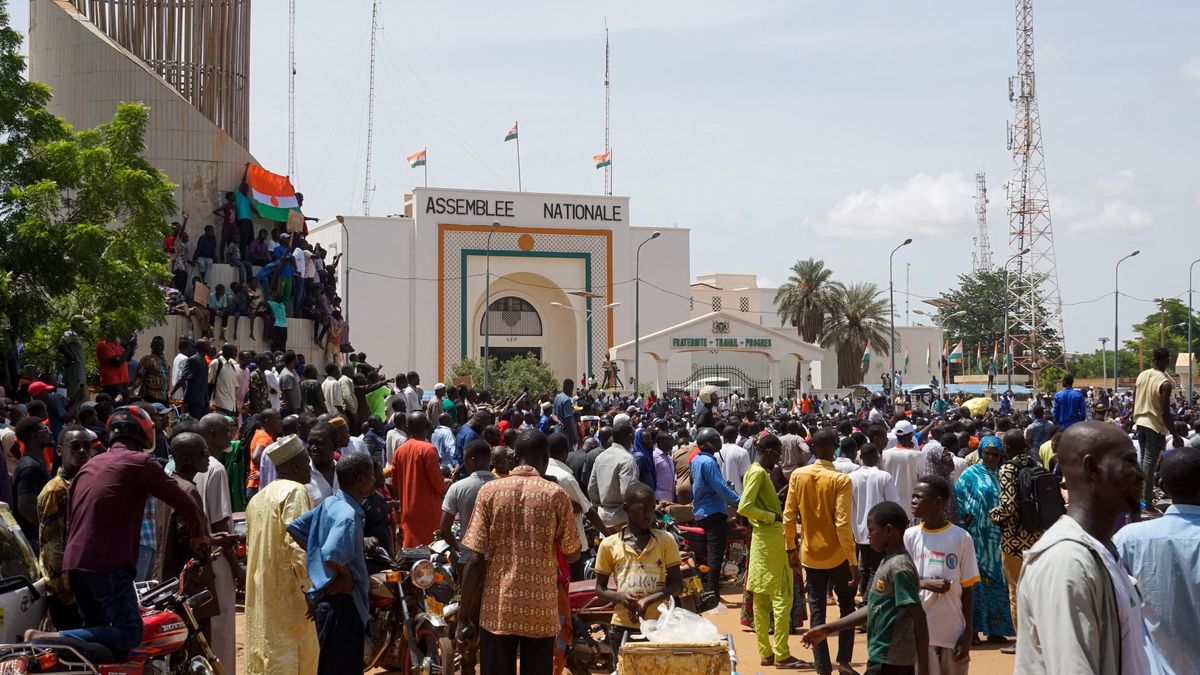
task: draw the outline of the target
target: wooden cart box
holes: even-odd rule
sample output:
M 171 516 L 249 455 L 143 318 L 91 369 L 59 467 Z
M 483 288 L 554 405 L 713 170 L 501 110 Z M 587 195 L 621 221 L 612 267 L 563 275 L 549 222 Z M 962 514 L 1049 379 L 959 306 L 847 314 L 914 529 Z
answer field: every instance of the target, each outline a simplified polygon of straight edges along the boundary
M 724 642 L 667 644 L 663 643 L 635 642 L 626 644 L 620 649 L 617 673 L 623 675 L 731 675 L 731 666 L 728 646 Z

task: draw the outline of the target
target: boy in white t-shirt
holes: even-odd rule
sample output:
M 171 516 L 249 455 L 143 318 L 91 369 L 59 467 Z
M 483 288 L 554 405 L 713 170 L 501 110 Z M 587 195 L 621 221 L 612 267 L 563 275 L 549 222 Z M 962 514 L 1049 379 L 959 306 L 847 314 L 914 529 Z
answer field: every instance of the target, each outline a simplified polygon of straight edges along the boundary
M 920 578 L 918 585 L 927 620 L 929 636 L 929 675 L 967 675 L 970 645 L 974 636 L 972 586 L 979 582 L 979 572 L 972 538 L 965 530 L 948 522 L 945 517 L 945 507 L 950 495 L 950 484 L 939 475 L 922 476 L 914 488 L 911 498 L 913 516 L 923 521 L 921 525 L 910 527 L 904 534 L 905 547 L 912 558 Z

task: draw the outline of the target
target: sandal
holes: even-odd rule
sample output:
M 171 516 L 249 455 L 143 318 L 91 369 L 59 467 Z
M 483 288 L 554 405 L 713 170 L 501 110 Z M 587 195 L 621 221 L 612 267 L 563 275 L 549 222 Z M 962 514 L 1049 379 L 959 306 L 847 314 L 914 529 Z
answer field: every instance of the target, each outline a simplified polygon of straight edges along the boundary
M 1012 641 L 1008 637 L 1001 635 L 989 635 L 986 639 L 986 644 L 1008 644 Z
M 816 668 L 810 663 L 794 657 L 790 657 L 787 659 L 774 664 L 776 669 L 812 670 Z

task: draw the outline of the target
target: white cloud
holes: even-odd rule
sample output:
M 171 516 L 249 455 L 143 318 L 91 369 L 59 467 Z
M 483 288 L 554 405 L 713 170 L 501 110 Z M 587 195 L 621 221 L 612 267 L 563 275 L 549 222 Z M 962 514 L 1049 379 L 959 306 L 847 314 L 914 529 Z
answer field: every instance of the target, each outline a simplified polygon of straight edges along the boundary
M 920 174 L 910 177 L 900 185 L 886 184 L 876 189 L 865 189 L 844 197 L 815 228 L 818 233 L 834 237 L 878 238 L 922 234 L 941 234 L 953 231 L 969 231 L 974 223 L 973 195 L 975 185 L 959 172 L 948 172 L 935 176 Z
M 1180 68 L 1180 75 L 1187 81 L 1200 88 L 1200 54 L 1191 58 Z M 1197 89 L 1197 93 L 1200 93 L 1200 89 Z
M 1135 203 L 1138 195 L 1136 173 L 1131 170 L 1121 170 L 1100 177 L 1080 189 L 1063 189 L 1057 198 L 1051 195 L 1051 209 L 1056 226 L 1072 232 L 1088 232 L 1110 230 L 1140 231 L 1148 229 L 1153 225 L 1155 217 L 1153 213 Z

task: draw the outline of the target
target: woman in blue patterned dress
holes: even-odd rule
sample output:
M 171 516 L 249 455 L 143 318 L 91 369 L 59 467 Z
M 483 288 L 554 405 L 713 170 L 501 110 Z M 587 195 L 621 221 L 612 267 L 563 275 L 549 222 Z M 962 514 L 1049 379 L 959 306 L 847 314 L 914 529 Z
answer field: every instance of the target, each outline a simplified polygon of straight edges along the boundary
M 1002 456 L 1002 443 L 1000 438 L 991 434 L 982 439 L 978 448 L 981 461 L 966 469 L 954 485 L 960 525 L 968 531 L 974 542 L 981 580 L 974 588 L 973 622 L 975 631 L 985 634 L 989 643 L 1008 643 L 1007 636 L 1015 635 L 1010 609 L 1007 585 L 1003 571 L 1000 544 L 1001 534 L 1000 527 L 991 521 L 988 514 L 999 503 L 999 484 L 998 471 Z

